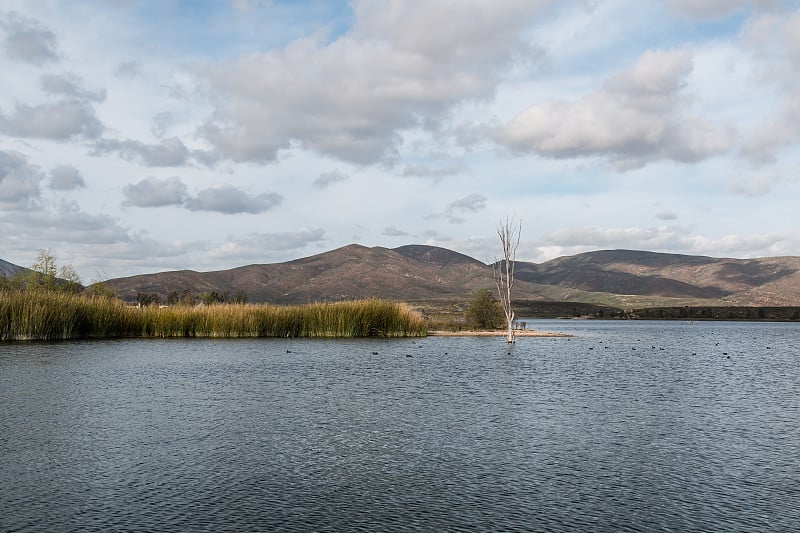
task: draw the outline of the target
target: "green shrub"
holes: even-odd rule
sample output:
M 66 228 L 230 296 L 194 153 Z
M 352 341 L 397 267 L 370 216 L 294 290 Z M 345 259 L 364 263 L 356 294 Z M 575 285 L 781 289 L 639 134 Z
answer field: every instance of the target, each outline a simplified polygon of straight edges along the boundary
M 504 323 L 504 315 L 499 303 L 494 297 L 493 292 L 489 289 L 479 289 L 474 292 L 469 308 L 466 313 L 466 321 L 468 326 L 475 329 L 496 329 L 501 327 Z

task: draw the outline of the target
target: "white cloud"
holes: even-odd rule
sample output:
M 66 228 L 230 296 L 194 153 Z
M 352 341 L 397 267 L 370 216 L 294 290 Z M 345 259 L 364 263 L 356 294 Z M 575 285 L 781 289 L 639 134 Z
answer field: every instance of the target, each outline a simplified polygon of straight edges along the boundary
M 754 55 L 761 83 L 772 86 L 779 91 L 774 112 L 762 119 L 746 136 L 742 150 L 742 154 L 756 163 L 773 162 L 781 151 L 796 146 L 800 140 L 800 131 L 797 127 L 800 117 L 800 45 L 800 8 L 790 13 L 767 14 L 751 19 L 742 33 L 742 42 Z
M 6 55 L 15 60 L 41 66 L 46 63 L 58 61 L 59 57 L 57 50 L 57 40 L 55 34 L 35 21 L 14 13 L 0 13 L 0 26 L 5 32 L 3 44 Z
M 403 171 L 402 175 L 406 177 L 424 177 L 436 179 L 440 179 L 449 176 L 453 176 L 462 173 L 465 169 L 463 162 L 458 161 L 443 165 L 412 164 L 406 165 Z
M 771 232 L 753 235 L 725 235 L 717 237 L 708 237 L 694 234 L 687 228 L 671 226 L 644 228 L 635 227 L 623 228 L 610 228 L 594 227 L 561 229 L 544 236 L 542 247 L 550 250 L 551 256 L 567 255 L 600 249 L 621 249 L 642 250 L 719 257 L 759 257 L 784 254 L 786 249 L 792 249 L 797 243 L 797 238 L 790 232 Z
M 239 11 L 249 12 L 257 9 L 260 7 L 269 6 L 269 0 L 231 0 L 231 4 L 233 8 Z
M 153 118 L 150 130 L 156 137 L 161 138 L 165 135 L 168 129 L 172 124 L 174 120 L 173 114 L 167 111 L 156 114 Z
M 99 155 L 113 153 L 117 153 L 124 159 L 131 161 L 136 161 L 146 166 L 153 167 L 161 167 L 180 166 L 186 164 L 190 156 L 190 151 L 178 137 L 172 137 L 160 141 L 158 144 L 147 144 L 139 141 L 129 140 L 99 139 L 93 146 L 93 155 Z
M 268 193 L 252 196 L 234 186 L 228 185 L 221 185 L 199 191 L 196 196 L 188 199 L 186 203 L 187 208 L 193 211 L 212 211 L 227 214 L 239 214 L 243 213 L 256 214 L 267 211 L 279 205 L 282 201 L 282 197 L 276 193 Z
M 86 187 L 84 179 L 80 172 L 75 167 L 68 165 L 61 165 L 50 170 L 50 178 L 49 185 L 50 189 L 60 191 L 67 191 Z
M 102 102 L 106 99 L 107 93 L 105 89 L 101 89 L 93 91 L 83 88 L 83 80 L 78 76 L 72 73 L 64 73 L 60 74 L 47 74 L 42 76 L 41 81 L 42 90 L 47 94 L 61 96 L 76 100 Z
M 126 206 L 147 207 L 160 207 L 174 205 L 182 205 L 188 198 L 187 187 L 179 178 L 175 177 L 160 179 L 153 177 L 149 177 L 137 183 L 126 186 L 123 190 L 125 198 L 122 204 Z
M 448 211 L 461 211 L 476 212 L 486 208 L 487 199 L 483 194 L 474 193 L 452 202 L 448 206 Z
M 390 225 L 392 226 L 388 226 L 383 230 L 382 235 L 393 237 L 406 236 L 408 235 L 408 233 L 399 229 L 394 225 Z
M 475 213 L 482 210 L 486 207 L 487 198 L 483 194 L 473 193 L 454 201 L 449 204 L 444 211 L 443 216 L 452 224 L 462 224 L 467 220 L 457 214 L 459 213 Z M 442 215 L 434 214 L 427 218 L 438 218 Z
M 566 247 L 592 246 L 596 249 L 626 247 L 644 250 L 654 250 L 673 249 L 686 243 L 689 232 L 682 228 L 664 226 L 645 228 L 636 227 L 620 228 L 604 228 L 600 227 L 570 228 L 560 229 L 543 237 L 548 244 Z
M 141 74 L 142 66 L 140 62 L 133 60 L 128 60 L 120 63 L 115 67 L 114 72 L 115 76 L 122 78 L 136 78 Z
M 669 5 L 677 12 L 688 17 L 702 19 L 711 19 L 725 17 L 737 11 L 751 7 L 756 8 L 771 8 L 781 5 L 781 0 L 669 0 Z
M 325 241 L 325 230 L 317 228 L 318 229 L 302 229 L 298 231 L 266 233 L 256 233 L 240 238 L 232 238 L 210 250 L 209 255 L 227 261 L 260 261 L 265 262 L 277 257 L 282 257 L 287 252 L 302 249 L 309 245 Z
M 156 265 L 179 267 L 185 266 L 189 253 L 201 247 L 196 243 L 184 244 L 158 241 L 124 226 L 114 217 L 108 215 L 87 213 L 74 202 L 65 202 L 55 206 L 54 210 L 30 210 L 4 214 L 0 212 L 0 234 L 10 236 L 4 242 L 4 255 L 16 251 L 20 257 L 27 255 L 31 258 L 21 263 L 28 264 L 33 260 L 32 254 L 39 248 L 52 248 L 61 263 L 71 264 L 81 271 L 83 279 L 90 279 L 99 269 L 112 276 L 130 275 L 139 272 L 151 272 Z
M 318 178 L 313 181 L 312 186 L 323 189 L 337 183 L 341 183 L 346 181 L 350 178 L 346 174 L 336 171 L 321 173 Z
M 83 101 L 73 100 L 65 100 L 55 103 L 30 106 L 23 104 L 17 104 L 12 115 L 6 116 L 0 113 L 0 132 L 12 136 L 58 140 L 65 140 L 81 137 L 91 139 L 99 137 L 104 128 L 96 116 L 94 108 L 89 104 Z
M 32 239 L 45 240 L 54 237 L 53 232 L 57 232 L 58 241 L 70 243 L 91 243 L 95 245 L 111 244 L 121 242 L 129 242 L 131 238 L 127 230 L 121 226 L 113 217 L 101 214 L 95 215 L 84 212 L 75 202 L 68 202 L 60 205 L 55 213 L 42 210 L 30 213 L 20 218 L 17 222 L 18 229 L 24 227 L 23 233 Z
M 800 246 L 786 222 L 794 216 L 800 139 L 800 15 L 795 1 L 769 7 L 758 0 L 561 2 L 415 1 L 386 0 L 307 4 L 265 2 L 252 11 L 235 12 L 228 1 L 188 16 L 183 5 L 144 11 L 111 5 L 7 0 L 2 7 L 21 15 L 0 14 L 0 150 L 7 157 L 0 182 L 0 253 L 37 249 L 49 243 L 77 265 L 94 263 L 120 274 L 175 268 L 238 266 L 239 261 L 288 260 L 353 242 L 392 246 L 402 241 L 437 243 L 482 259 L 496 255 L 495 220 L 516 212 L 529 221 L 521 247 L 529 257 L 609 247 L 744 256 L 774 252 L 797 254 Z M 564 242 L 548 240 L 565 222 L 578 227 L 595 224 L 598 231 L 583 239 L 563 233 Z M 31 46 L 9 47 L 9 34 L 33 29 Z M 267 237 L 250 236 L 254 223 L 269 225 Z M 80 202 L 70 208 L 56 204 L 64 197 Z M 261 213 L 255 216 L 220 216 L 216 213 Z
M 43 178 L 41 171 L 28 163 L 27 159 L 20 153 L 0 150 L 0 207 L 11 210 L 32 208 L 37 202 L 40 196 L 39 184 Z
M 180 206 L 192 211 L 209 211 L 227 214 L 237 214 L 241 213 L 258 214 L 269 210 L 282 203 L 282 197 L 275 193 L 266 193 L 258 195 L 251 195 L 232 185 L 220 185 L 198 191 L 194 196 L 190 195 L 186 186 L 179 177 L 173 177 L 161 179 L 154 177 L 149 177 L 137 183 L 126 186 L 123 190 L 124 198 L 123 205 L 147 208 L 171 206 Z
M 733 145 L 733 134 L 727 127 L 711 124 L 684 111 L 686 104 L 682 91 L 692 67 L 692 53 L 687 49 L 669 51 L 653 50 L 645 52 L 631 69 L 621 72 L 607 81 L 601 89 L 575 101 L 550 100 L 534 104 L 520 114 L 497 133 L 497 140 L 514 151 L 556 158 L 571 158 L 595 156 L 605 156 L 620 169 L 639 168 L 651 162 L 664 159 L 688 163 L 696 162 L 725 152 Z
M 377 2 L 364 0 L 353 3 L 355 21 L 353 29 L 330 43 L 313 38 L 297 39 L 285 47 L 207 68 L 202 72 L 220 104 L 200 132 L 224 157 L 237 161 L 275 161 L 279 151 L 299 147 L 350 162 L 371 163 L 396 157 L 401 131 L 444 116 L 462 100 L 491 97 L 502 71 L 524 44 L 520 35 L 547 1 L 516 0 L 490 4 L 473 0 L 458 3 L 457 9 L 448 1 L 409 2 L 398 0 Z
M 5 253 L 11 250 L 19 250 L 29 253 L 36 249 L 50 247 L 68 252 L 68 257 L 58 256 L 61 261 L 78 265 L 72 258 L 78 256 L 85 260 L 92 255 L 103 258 L 98 264 L 104 263 L 108 264 L 110 259 L 118 260 L 120 256 L 116 253 L 110 253 L 113 246 L 119 245 L 121 249 L 129 247 L 142 239 L 134 236 L 115 219 L 106 215 L 95 215 L 84 212 L 73 202 L 59 204 L 55 211 L 43 210 L 31 210 L 0 216 L 0 234 L 14 236 L 4 242 Z
M 797 125 L 800 120 L 800 98 L 787 97 L 778 111 L 763 120 L 750 131 L 744 140 L 741 151 L 742 156 L 757 164 L 761 164 L 774 162 L 779 152 L 784 149 L 794 147 L 800 140 L 800 130 L 797 129 Z
M 731 184 L 730 190 L 735 194 L 752 197 L 762 196 L 769 193 L 779 184 L 784 181 L 789 181 L 779 171 L 761 171 L 760 173 L 756 173 L 752 176 L 744 177 L 740 177 Z

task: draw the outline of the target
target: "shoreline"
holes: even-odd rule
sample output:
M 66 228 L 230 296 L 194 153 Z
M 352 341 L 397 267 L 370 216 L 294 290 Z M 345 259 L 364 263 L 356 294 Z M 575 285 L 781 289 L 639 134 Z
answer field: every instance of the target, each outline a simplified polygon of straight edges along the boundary
M 461 336 L 466 337 L 504 337 L 508 334 L 506 330 L 462 330 L 458 331 L 438 330 L 431 330 L 427 332 L 427 336 L 432 336 L 455 337 Z M 572 337 L 572 335 L 564 333 L 549 332 L 532 330 L 515 330 L 515 337 Z

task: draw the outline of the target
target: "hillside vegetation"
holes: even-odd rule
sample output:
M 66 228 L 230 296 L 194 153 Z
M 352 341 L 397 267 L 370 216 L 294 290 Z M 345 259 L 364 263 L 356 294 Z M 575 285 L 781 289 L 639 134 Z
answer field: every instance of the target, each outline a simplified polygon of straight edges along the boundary
M 491 266 L 465 255 L 438 247 L 415 245 L 392 249 L 351 245 L 336 250 L 284 263 L 250 265 L 223 271 L 203 272 L 185 270 L 112 279 L 107 282 L 124 300 L 135 301 L 139 293 L 154 293 L 163 301 L 173 294 L 210 291 L 220 294 L 246 294 L 249 301 L 289 304 L 369 298 L 373 297 L 410 302 L 437 301 L 467 301 L 476 289 L 494 288 Z M 616 250 L 593 252 L 555 259 L 540 264 L 518 261 L 516 268 L 515 298 L 519 300 L 582 303 L 626 309 L 677 306 L 800 306 L 800 258 L 727 259 L 636 251 Z
M 475 290 L 495 288 L 491 266 L 463 254 L 435 246 L 409 245 L 392 249 L 350 245 L 335 250 L 283 263 L 249 265 L 226 270 L 206 272 L 183 270 L 124 277 L 106 281 L 103 286 L 128 302 L 173 304 L 218 303 L 264 303 L 291 305 L 376 298 L 409 303 L 429 315 L 463 313 Z M 543 263 L 517 262 L 514 298 L 520 311 L 549 310 L 556 317 L 578 309 L 593 315 L 653 308 L 684 308 L 783 307 L 800 306 L 800 257 L 777 257 L 753 259 L 718 258 L 624 250 L 605 250 L 558 258 Z M 0 273 L 28 270 L 2 261 Z

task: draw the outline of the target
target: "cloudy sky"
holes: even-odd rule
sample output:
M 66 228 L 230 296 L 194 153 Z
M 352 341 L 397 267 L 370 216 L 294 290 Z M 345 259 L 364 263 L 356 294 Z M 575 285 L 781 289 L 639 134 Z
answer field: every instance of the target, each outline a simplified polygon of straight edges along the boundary
M 0 12 L 0 258 L 28 267 L 40 248 L 50 248 L 61 262 L 73 264 L 85 280 L 173 269 L 211 270 L 296 259 L 352 243 L 390 247 L 413 243 L 441 245 L 487 261 L 498 256 L 497 221 L 512 215 L 523 222 L 518 258 L 535 262 L 590 250 L 622 248 L 729 257 L 800 255 L 797 219 L 800 183 L 800 2 L 781 0 L 368 0 L 92 1 L 2 0 Z

